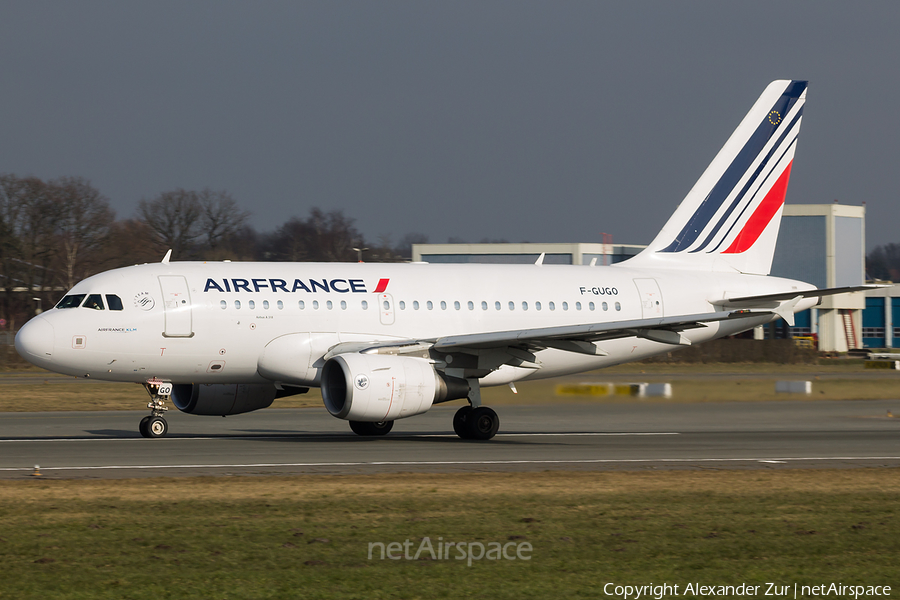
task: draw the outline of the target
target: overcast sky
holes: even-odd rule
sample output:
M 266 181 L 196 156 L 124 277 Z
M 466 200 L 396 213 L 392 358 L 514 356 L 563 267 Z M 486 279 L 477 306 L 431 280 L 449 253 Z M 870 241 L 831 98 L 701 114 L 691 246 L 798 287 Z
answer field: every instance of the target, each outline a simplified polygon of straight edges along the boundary
M 867 247 L 900 241 L 900 76 L 900 2 L 502 2 L 300 2 L 28 1 L 0 3 L 0 172 L 51 178 L 70 174 L 88 179 L 110 200 L 120 218 L 131 217 L 138 201 L 175 188 L 227 190 L 250 212 L 256 229 L 271 230 L 293 215 L 306 216 L 310 207 L 344 210 L 369 240 L 421 231 L 434 243 L 454 237 L 469 241 L 598 242 L 606 231 L 619 243 L 648 244 L 764 88 L 774 78 L 808 79 L 810 86 L 787 202 L 867 204 Z

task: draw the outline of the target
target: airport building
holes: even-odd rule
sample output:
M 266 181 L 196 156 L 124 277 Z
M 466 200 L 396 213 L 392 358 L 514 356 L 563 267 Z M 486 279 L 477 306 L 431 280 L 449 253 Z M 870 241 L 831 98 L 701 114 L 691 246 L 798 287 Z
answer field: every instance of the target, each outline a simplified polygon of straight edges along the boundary
M 865 206 L 851 206 L 834 203 L 815 205 L 785 205 L 771 275 L 807 281 L 821 288 L 859 285 L 865 283 Z M 755 337 L 809 337 L 815 339 L 820 350 L 841 352 L 861 348 L 888 348 L 900 345 L 900 285 L 889 288 L 825 297 L 818 307 L 796 314 L 794 328 L 781 321 L 755 331 Z M 607 265 L 621 262 L 640 252 L 645 246 L 610 243 L 434 244 L 414 244 L 412 250 L 412 260 L 431 263 L 534 263 L 543 252 L 545 264 Z

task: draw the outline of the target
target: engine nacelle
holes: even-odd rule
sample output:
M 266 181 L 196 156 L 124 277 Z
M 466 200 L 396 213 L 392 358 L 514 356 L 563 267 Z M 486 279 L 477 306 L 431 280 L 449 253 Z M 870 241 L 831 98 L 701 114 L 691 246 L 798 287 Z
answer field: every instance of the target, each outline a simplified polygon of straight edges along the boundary
M 265 408 L 271 405 L 278 391 L 273 384 L 174 384 L 171 397 L 174 404 L 179 410 L 190 414 L 219 416 L 239 414 Z
M 393 355 L 365 354 L 343 354 L 329 359 L 322 368 L 321 389 L 326 408 L 334 417 L 355 421 L 378 422 L 394 420 L 424 413 L 435 403 L 466 397 L 470 388 L 465 380 L 440 375 L 427 360 Z

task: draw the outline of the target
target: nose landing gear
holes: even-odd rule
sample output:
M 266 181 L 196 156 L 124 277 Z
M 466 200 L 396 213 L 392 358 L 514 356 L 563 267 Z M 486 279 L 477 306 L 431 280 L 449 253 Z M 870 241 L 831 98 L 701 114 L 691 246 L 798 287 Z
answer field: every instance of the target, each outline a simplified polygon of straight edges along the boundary
M 168 423 L 162 416 L 169 410 L 165 405 L 165 399 L 171 395 L 172 387 L 171 383 L 150 380 L 144 386 L 151 398 L 147 406 L 151 410 L 151 415 L 145 417 L 140 421 L 139 430 L 142 436 L 146 438 L 160 438 L 165 436 L 168 431 Z

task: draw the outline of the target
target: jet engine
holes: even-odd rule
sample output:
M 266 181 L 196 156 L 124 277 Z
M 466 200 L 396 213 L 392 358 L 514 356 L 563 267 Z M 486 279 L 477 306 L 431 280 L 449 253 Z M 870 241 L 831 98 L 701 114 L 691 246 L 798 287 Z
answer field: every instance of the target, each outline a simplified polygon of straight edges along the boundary
M 335 417 L 352 421 L 375 422 L 390 421 L 423 413 L 430 409 L 432 404 L 467 397 L 470 386 L 464 379 L 449 377 L 437 372 L 429 361 L 423 359 L 392 355 L 366 354 L 342 354 L 328 360 L 322 368 L 321 389 L 326 409 Z
M 190 414 L 223 416 L 244 413 L 264 408 L 270 406 L 278 393 L 274 384 L 175 384 L 172 391 L 171 398 L 175 406 L 180 410 Z

